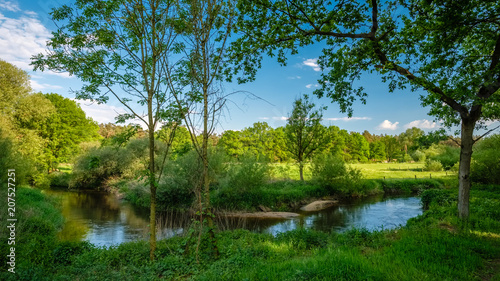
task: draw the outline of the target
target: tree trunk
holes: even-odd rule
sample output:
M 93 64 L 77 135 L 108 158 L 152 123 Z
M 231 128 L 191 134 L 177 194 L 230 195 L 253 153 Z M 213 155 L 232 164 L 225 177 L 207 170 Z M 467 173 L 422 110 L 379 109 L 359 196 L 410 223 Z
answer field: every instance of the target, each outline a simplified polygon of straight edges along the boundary
M 299 162 L 299 166 L 300 180 L 303 181 L 304 181 L 303 172 L 303 162 L 301 161 Z
M 458 206 L 458 214 L 459 218 L 463 220 L 467 220 L 469 215 L 469 197 L 471 184 L 470 177 L 470 169 L 471 163 L 472 149 L 474 142 L 473 137 L 473 133 L 475 125 L 475 121 L 466 120 L 462 119 L 461 132 L 461 148 L 460 152 L 459 173 L 459 183 Z
M 149 173 L 148 178 L 150 189 L 150 260 L 153 261 L 154 259 L 154 254 L 156 247 L 156 186 L 154 154 L 154 146 L 155 146 L 153 121 L 152 118 L 152 114 L 149 114 L 150 118 L 149 129 L 148 127 L 149 133 Z

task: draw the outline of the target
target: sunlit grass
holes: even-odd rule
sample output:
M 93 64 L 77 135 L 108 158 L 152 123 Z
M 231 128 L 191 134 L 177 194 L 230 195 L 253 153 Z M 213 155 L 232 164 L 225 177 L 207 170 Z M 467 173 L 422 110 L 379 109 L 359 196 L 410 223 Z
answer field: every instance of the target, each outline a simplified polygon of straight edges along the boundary
M 424 170 L 424 163 L 369 163 L 367 164 L 350 164 L 350 166 L 361 170 L 363 176 L 367 179 L 415 179 L 415 178 L 419 179 L 432 178 L 451 179 L 456 177 L 458 173 L 450 171 L 430 172 Z
M 362 164 L 358 163 L 356 164 L 349 164 L 352 168 L 360 169 L 365 179 L 427 179 L 431 178 L 442 179 L 452 179 L 457 177 L 457 173 L 452 171 L 429 172 L 424 170 L 424 163 L 370 163 Z M 298 164 L 292 163 L 274 163 L 269 165 L 271 166 L 271 178 L 275 180 L 299 180 L 299 169 Z M 309 180 L 312 178 L 311 163 L 304 164 L 304 179 Z

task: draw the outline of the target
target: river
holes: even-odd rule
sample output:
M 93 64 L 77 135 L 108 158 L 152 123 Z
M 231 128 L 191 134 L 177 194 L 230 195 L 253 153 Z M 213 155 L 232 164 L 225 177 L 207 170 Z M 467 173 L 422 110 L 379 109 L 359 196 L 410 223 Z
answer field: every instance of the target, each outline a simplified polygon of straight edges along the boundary
M 406 224 L 408 219 L 419 215 L 423 212 L 418 197 L 385 197 L 380 195 L 358 199 L 353 199 L 319 212 L 299 212 L 301 216 L 297 218 L 284 220 L 276 219 L 230 219 L 219 217 L 216 221 L 221 229 L 245 228 L 252 231 L 275 234 L 295 229 L 299 227 L 311 228 L 324 231 L 344 231 L 353 227 L 371 230 L 390 229 Z M 66 220 L 65 224 L 59 235 L 62 240 L 85 240 L 99 246 L 108 246 L 141 239 L 146 239 L 148 235 L 149 212 L 135 207 L 118 199 L 113 195 L 102 192 L 88 191 L 65 191 L 47 190 L 46 193 L 60 198 L 62 213 Z M 171 237 L 182 233 L 192 220 L 189 216 L 175 212 L 159 213 L 159 225 L 158 238 Z

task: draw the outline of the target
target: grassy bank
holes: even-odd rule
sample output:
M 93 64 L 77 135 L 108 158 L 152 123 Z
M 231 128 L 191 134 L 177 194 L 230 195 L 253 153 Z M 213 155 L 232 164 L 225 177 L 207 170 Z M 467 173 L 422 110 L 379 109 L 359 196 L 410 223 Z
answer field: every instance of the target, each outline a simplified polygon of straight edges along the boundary
M 471 195 L 471 216 L 468 224 L 463 224 L 456 219 L 456 189 L 429 190 L 422 193 L 429 209 L 421 216 L 410 220 L 407 226 L 395 230 L 370 232 L 364 229 L 355 229 L 342 233 L 326 233 L 301 229 L 273 236 L 240 230 L 216 233 L 221 256 L 218 260 L 211 259 L 202 245 L 198 264 L 195 254 L 196 243 L 188 236 L 159 241 L 155 262 L 149 262 L 149 245 L 146 241 L 131 242 L 108 248 L 95 247 L 84 243 L 62 243 L 55 240 L 55 229 L 59 224 L 50 223 L 50 230 L 42 236 L 39 228 L 21 228 L 19 234 L 25 246 L 19 245 L 18 266 L 14 275 L 1 269 L 0 279 L 5 280 L 205 280 L 500 280 L 500 186 L 475 186 Z M 47 224 L 58 217 L 52 204 L 37 191 L 18 189 L 19 213 L 24 213 L 23 221 L 31 218 Z M 40 246 L 40 241 L 45 241 L 45 247 Z M 39 241 L 36 245 L 27 241 Z

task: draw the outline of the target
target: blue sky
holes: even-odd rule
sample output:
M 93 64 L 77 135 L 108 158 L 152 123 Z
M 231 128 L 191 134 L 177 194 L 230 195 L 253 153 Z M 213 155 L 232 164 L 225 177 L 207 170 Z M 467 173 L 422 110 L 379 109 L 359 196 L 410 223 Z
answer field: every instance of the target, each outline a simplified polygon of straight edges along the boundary
M 303 94 L 312 95 L 321 72 L 315 61 L 322 52 L 319 44 L 301 50 L 298 55 L 290 56 L 286 67 L 282 67 L 273 58 L 265 58 L 256 78 L 255 82 L 241 85 L 235 84 L 225 84 L 225 92 L 247 91 L 260 98 L 239 94 L 232 95 L 227 109 L 221 118 L 217 129 L 219 133 L 225 130 L 238 130 L 251 126 L 256 122 L 266 122 L 273 127 L 286 125 L 286 118 L 292 109 L 292 101 Z M 48 14 L 52 8 L 71 2 L 67 0 L 6 0 L 0 0 L 0 58 L 13 64 L 28 72 L 31 77 L 32 89 L 46 93 L 53 92 L 69 98 L 74 98 L 71 89 L 78 90 L 82 83 L 76 78 L 63 73 L 43 72 L 33 72 L 29 65 L 31 56 L 45 51 L 45 44 L 55 27 Z M 363 86 L 368 94 L 367 104 L 363 105 L 359 102 L 355 104 L 353 118 L 347 118 L 347 114 L 340 113 L 338 105 L 325 98 L 319 100 L 314 98 L 315 104 L 328 105 L 328 110 L 324 112 L 324 125 L 335 125 L 345 130 L 360 132 L 367 130 L 373 134 L 398 134 L 413 126 L 418 127 L 427 132 L 439 128 L 439 123 L 433 122 L 434 118 L 427 115 L 428 109 L 420 106 L 419 93 L 406 90 L 389 93 L 387 84 L 382 83 L 380 78 L 375 74 L 365 74 L 358 84 Z M 87 101 L 80 102 L 82 108 L 87 114 L 99 123 L 113 122 L 116 115 L 125 112 L 123 106 L 111 98 L 106 105 L 93 104 Z

